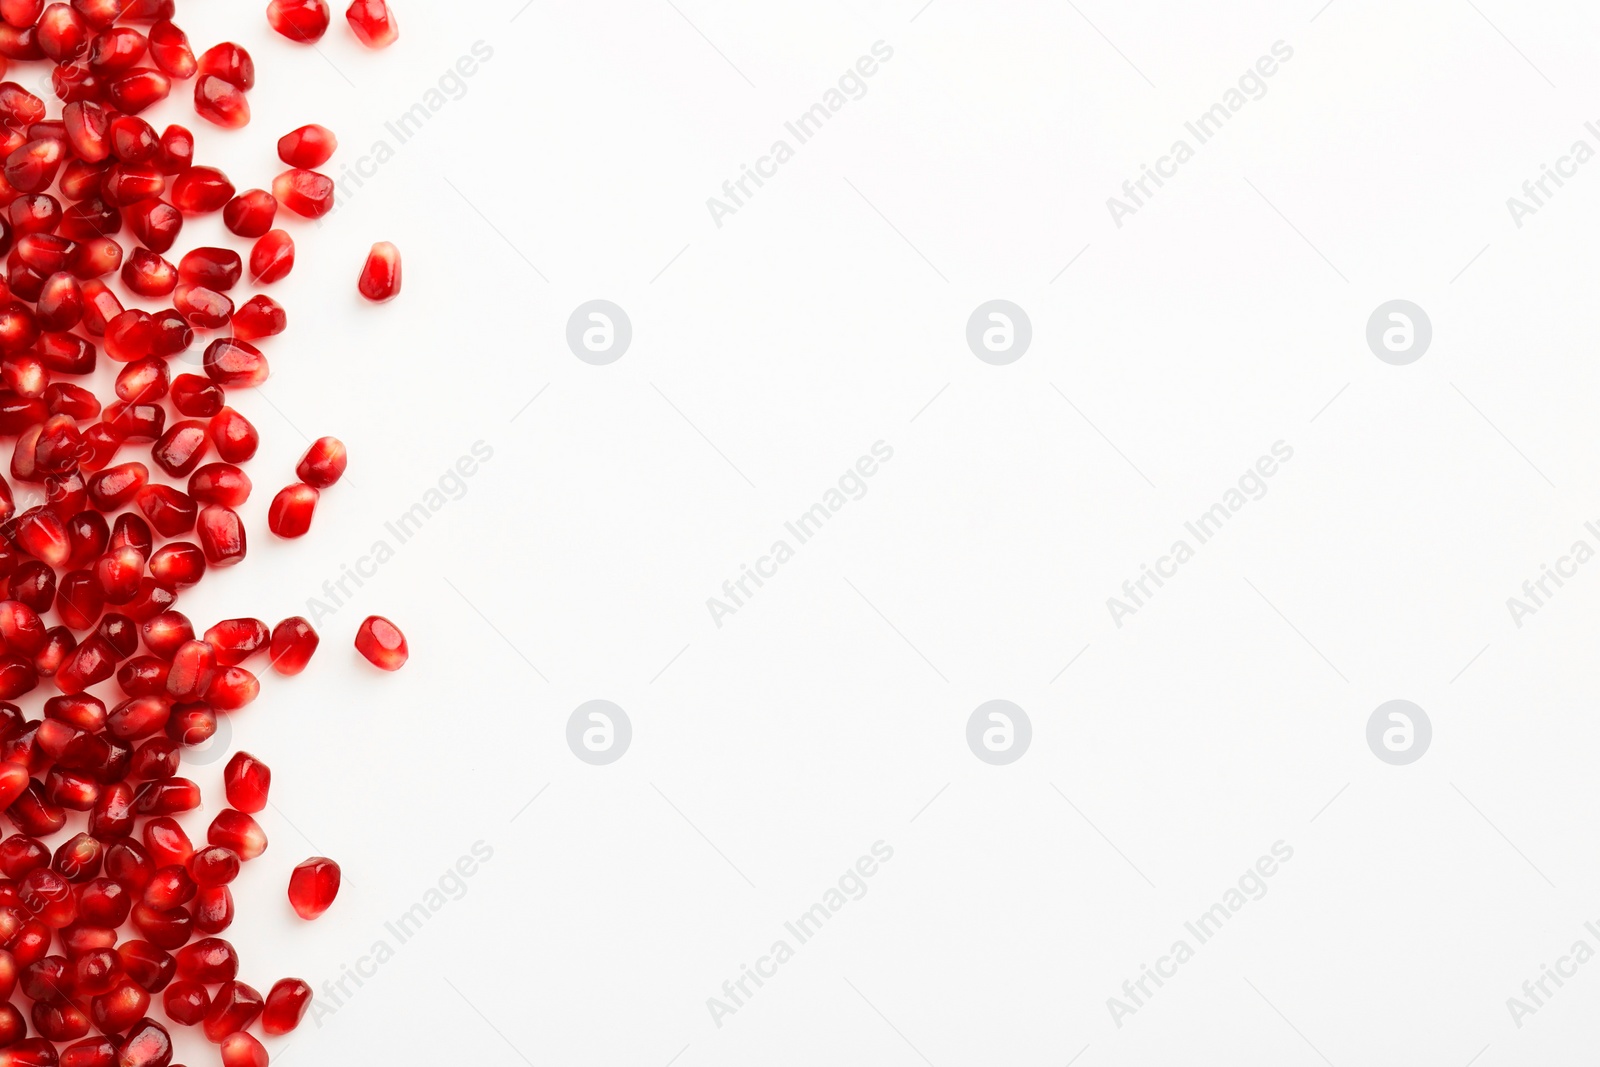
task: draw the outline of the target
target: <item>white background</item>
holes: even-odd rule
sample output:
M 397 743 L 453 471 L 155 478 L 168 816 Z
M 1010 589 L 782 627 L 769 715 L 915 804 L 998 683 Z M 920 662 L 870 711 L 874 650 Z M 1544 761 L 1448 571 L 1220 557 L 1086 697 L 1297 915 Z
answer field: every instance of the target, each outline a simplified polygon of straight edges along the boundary
M 401 43 L 371 55 L 338 23 L 317 52 L 276 39 L 253 11 L 201 6 L 183 19 L 198 48 L 228 36 L 253 48 L 261 74 L 250 128 L 201 140 L 243 189 L 275 174 L 271 139 L 306 120 L 333 126 L 351 166 L 479 40 L 494 58 L 322 226 L 294 225 L 301 265 L 275 292 L 292 317 L 265 389 L 238 402 L 263 428 L 249 561 L 184 598 L 192 617 L 298 614 L 479 440 L 494 458 L 331 619 L 313 666 L 234 718 L 232 738 L 275 768 L 270 850 L 237 887 L 245 980 L 337 979 L 478 840 L 494 858 L 336 1012 L 269 1046 L 309 1065 L 436 1055 L 487 1064 L 1354 1064 L 1581 1063 L 1594 1047 L 1600 963 L 1515 1027 L 1505 1002 L 1600 919 L 1593 659 L 1600 566 L 1590 566 L 1518 629 L 1504 603 L 1599 518 L 1594 344 L 1600 165 L 1590 165 L 1519 230 L 1505 202 L 1600 118 L 1599 15 L 1585 5 L 1469 0 L 1174 4 L 640 0 L 623 4 L 396 2 Z M 1147 607 L 1115 627 L 1105 603 L 1281 439 L 1295 456 Z M 895 457 L 748 605 L 716 627 L 705 603 L 881 439 Z M 1279 40 L 1295 54 L 1150 204 L 1118 229 L 1105 205 Z M 1116 1026 L 1106 1005 L 1280 839 L 1295 857 L 1146 1007 Z M 895 53 L 815 139 L 719 229 L 705 205 L 881 39 Z M 880 839 L 895 858 L 745 1006 L 716 1026 L 706 1005 Z M 302 433 L 344 438 L 353 462 L 302 543 L 270 544 L 264 508 L 305 445 Z M 1435 336 L 1424 359 L 1400 368 L 1376 360 L 1363 336 L 1373 308 L 1399 297 L 1426 308 Z M 1392 768 L 1366 748 L 1367 716 L 1395 697 L 1427 709 L 1435 738 L 1419 763 Z M 994 697 L 1027 709 L 1033 746 L 1012 766 L 988 767 L 966 748 L 968 714 Z M 994 368 L 966 348 L 967 316 L 994 297 L 1027 309 L 1034 342 L 1018 363 Z M 627 309 L 634 341 L 619 362 L 595 368 L 566 349 L 567 316 L 595 297 Z M 633 746 L 609 767 L 581 763 L 564 740 L 572 709 L 600 697 L 627 709 Z M 347 882 L 332 912 L 309 927 L 280 904 L 286 872 L 309 853 L 338 858 Z M 405 254 L 405 293 L 377 310 L 354 296 L 355 271 L 372 240 L 394 240 Z M 376 611 L 407 631 L 411 663 L 382 677 L 349 649 L 359 618 Z

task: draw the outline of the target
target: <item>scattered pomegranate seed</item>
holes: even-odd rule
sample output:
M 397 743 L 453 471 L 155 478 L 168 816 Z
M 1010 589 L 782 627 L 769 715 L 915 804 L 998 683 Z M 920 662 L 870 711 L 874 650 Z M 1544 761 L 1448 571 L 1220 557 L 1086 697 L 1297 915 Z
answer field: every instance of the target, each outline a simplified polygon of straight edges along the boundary
M 388 242 L 380 242 L 373 245 L 359 278 L 359 292 L 369 300 L 380 303 L 389 301 L 399 294 L 401 287 L 401 265 L 400 254 L 396 246 Z
M 231 757 L 224 771 L 224 780 L 227 799 L 234 808 L 241 812 L 252 814 L 263 810 L 266 805 L 271 781 L 271 769 L 252 755 L 241 751 Z
M 295 168 L 281 174 L 274 179 L 272 191 L 276 199 L 285 207 L 302 217 L 314 219 L 324 215 L 333 209 L 335 188 L 332 180 L 326 176 L 311 170 Z
M 229 230 L 239 236 L 250 238 L 259 238 L 271 229 L 278 205 L 275 197 L 263 189 L 253 189 L 239 194 L 225 205 L 223 211 L 224 223 Z
M 362 44 L 373 49 L 382 49 L 394 43 L 398 38 L 398 28 L 388 7 L 384 0 L 355 0 L 346 11 L 346 18 L 353 31 Z
M 279 157 L 287 165 L 297 168 L 316 168 L 327 162 L 337 149 L 337 139 L 332 131 L 320 125 L 310 124 L 294 130 L 280 138 L 277 145 Z
M 386 671 L 397 671 L 408 659 L 409 651 L 405 637 L 393 623 L 380 616 L 368 616 L 360 626 L 355 639 L 356 649 L 370 662 Z
M 297 1027 L 312 1000 L 312 990 L 304 980 L 293 978 L 286 978 L 278 981 L 268 993 L 261 1021 L 263 1031 L 269 1035 L 278 1036 L 289 1033 Z
M 267 9 L 268 19 L 273 29 L 288 39 L 301 43 L 314 43 L 326 33 L 331 17 L 326 0 L 271 0 Z
M 298 538 L 309 531 L 313 515 L 319 496 L 318 490 L 304 483 L 296 483 L 280 491 L 274 498 L 269 508 L 268 523 L 272 533 L 286 539 Z
M 270 661 L 274 670 L 283 675 L 296 675 L 305 668 L 320 642 L 320 638 L 306 619 L 296 616 L 281 621 L 272 631 L 270 647 Z M 229 793 L 230 803 L 244 811 L 260 810 L 244 807 Z M 0 790 L 0 800 L 4 791 Z
M 322 857 L 313 857 L 296 866 L 292 873 L 288 888 L 288 895 L 295 912 L 303 919 L 314 920 L 323 914 L 332 904 L 340 888 L 341 872 L 336 862 Z
M 260 284 L 270 284 L 282 279 L 292 270 L 295 259 L 295 248 L 293 240 L 287 232 L 281 229 L 274 229 L 262 236 L 252 248 L 250 259 L 250 272 L 253 280 Z
M 325 436 L 315 441 L 301 458 L 296 467 L 296 475 L 303 482 L 316 489 L 325 489 L 336 483 L 345 472 L 348 460 L 345 446 L 338 439 Z
M 218 75 L 204 74 L 196 82 L 194 90 L 194 105 L 196 113 L 211 123 L 226 129 L 239 129 L 248 124 L 250 119 L 250 110 L 244 89 Z

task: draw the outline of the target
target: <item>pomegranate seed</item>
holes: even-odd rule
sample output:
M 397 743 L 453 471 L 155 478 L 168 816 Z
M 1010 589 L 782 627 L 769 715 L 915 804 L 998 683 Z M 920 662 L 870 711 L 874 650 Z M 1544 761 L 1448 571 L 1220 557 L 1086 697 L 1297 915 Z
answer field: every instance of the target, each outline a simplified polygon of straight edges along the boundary
M 181 1025 L 198 1025 L 210 1009 L 210 996 L 204 985 L 195 981 L 176 981 L 166 988 L 163 994 L 163 1007 L 169 1018 Z
M 325 0 L 271 0 L 267 9 L 268 20 L 274 30 L 288 39 L 301 43 L 314 43 L 324 35 L 330 22 L 331 13 Z
M 409 652 L 405 637 L 395 625 L 384 617 L 374 615 L 367 617 L 359 627 L 355 640 L 356 649 L 370 662 L 386 671 L 396 671 L 408 660 Z
M 210 444 L 207 424 L 196 420 L 185 420 L 173 424 L 157 441 L 152 449 L 152 457 L 157 465 L 169 475 L 176 478 L 189 475 L 199 464 Z
M 236 235 L 249 238 L 259 238 L 271 229 L 277 210 L 277 202 L 270 192 L 259 189 L 252 189 L 238 195 L 223 207 L 224 225 Z
M 147 1018 L 139 1018 L 122 1041 L 119 1053 L 119 1067 L 167 1067 L 171 1064 L 173 1052 L 170 1035 L 163 1026 Z
M 194 916 L 196 929 L 207 934 L 216 934 L 228 929 L 234 917 L 234 901 L 228 886 L 224 885 L 203 886 L 197 894 L 191 909 Z
M 311 170 L 295 168 L 281 174 L 274 179 L 272 191 L 276 199 L 285 207 L 303 217 L 314 219 L 327 214 L 333 208 L 335 188 L 332 180 L 326 176 Z
M 239 961 L 234 947 L 226 940 L 207 936 L 175 952 L 177 964 L 177 974 L 180 979 L 200 982 L 205 985 L 217 985 L 234 980 L 238 973 Z
M 208 379 L 198 375 L 182 374 L 172 380 L 170 394 L 174 405 L 180 414 L 188 417 L 209 419 L 221 411 L 225 403 L 224 395 L 220 387 Z M 239 317 L 236 311 L 235 320 Z
M 159 297 L 172 293 L 177 283 L 176 268 L 155 252 L 142 248 L 136 248 L 130 255 L 122 268 L 121 277 L 124 283 L 131 291 L 146 297 Z
M 269 1060 L 267 1051 L 258 1039 L 247 1033 L 240 1031 L 229 1035 L 222 1040 L 220 1050 L 223 1067 L 267 1067 Z
M 268 521 L 271 532 L 280 537 L 290 539 L 302 536 L 309 531 L 313 514 L 319 495 L 317 489 L 302 483 L 297 483 L 280 491 L 270 504 Z
M 224 769 L 224 784 L 228 801 L 238 812 L 253 814 L 265 809 L 271 782 L 271 770 L 267 765 L 248 753 L 240 751 L 233 755 Z
M 208 1039 L 219 1044 L 231 1034 L 242 1032 L 261 1015 L 263 1008 L 262 998 L 254 988 L 236 981 L 229 981 L 222 984 L 214 995 L 211 1008 L 203 1022 L 203 1032 Z
M 155 161 L 157 166 L 164 174 L 173 175 L 182 173 L 193 165 L 194 145 L 193 134 L 185 127 L 174 124 L 168 126 L 161 136 L 159 153 Z
M 401 264 L 399 250 L 390 242 L 380 242 L 373 245 L 359 278 L 359 292 L 370 301 L 381 303 L 392 299 L 399 294 L 401 286 Z
M 162 70 L 173 78 L 186 79 L 194 76 L 198 69 L 198 64 L 184 32 L 169 21 L 161 21 L 152 26 L 148 35 L 148 44 L 150 56 Z
M 209 564 L 214 567 L 226 567 L 238 563 L 246 553 L 246 536 L 238 515 L 230 508 L 220 505 L 209 505 L 201 510 L 197 524 L 198 540 Z
M 212 682 L 216 669 L 215 651 L 210 644 L 202 640 L 190 640 L 179 647 L 174 654 L 168 680 L 168 694 L 174 701 L 193 701 L 201 699 Z
M 176 962 L 168 953 L 149 943 L 141 940 L 132 940 L 119 945 L 117 950 L 125 975 L 150 993 L 158 993 L 169 984 L 176 972 Z
M 250 109 L 244 90 L 220 76 L 204 73 L 196 82 L 194 92 L 194 105 L 196 113 L 208 121 L 225 129 L 240 129 L 250 122 Z
M 247 419 L 232 408 L 226 407 L 210 420 L 209 428 L 213 443 L 221 460 L 230 463 L 243 463 L 254 457 L 259 441 L 257 431 Z
M 311 124 L 300 127 L 280 138 L 277 145 L 279 157 L 287 165 L 297 168 L 316 168 L 327 162 L 337 149 L 337 138 L 332 131 L 321 125 Z
M 212 646 L 218 663 L 227 666 L 236 666 L 267 646 L 270 640 L 270 632 L 263 621 L 253 618 L 239 618 L 221 621 L 205 632 L 205 641 Z
M 153 528 L 164 537 L 175 537 L 194 529 L 198 514 L 198 506 L 187 495 L 169 486 L 158 484 L 148 484 L 135 494 L 135 503 Z
M 156 70 L 144 68 L 134 70 L 110 80 L 106 85 L 106 94 L 108 101 L 126 114 L 137 114 L 165 98 L 170 93 L 171 81 L 168 76 Z
M 193 628 L 188 618 L 175 610 L 154 616 L 140 627 L 146 646 L 156 656 L 169 661 L 183 642 L 194 638 Z M 152 556 L 152 564 L 156 557 Z
M 341 874 L 338 864 L 323 857 L 313 857 L 296 866 L 291 875 L 288 891 L 290 902 L 297 914 L 303 919 L 314 920 L 323 914 L 332 904 L 339 890 Z
M 231 42 L 226 42 L 212 47 L 202 54 L 199 60 L 199 74 L 217 77 L 242 90 L 248 90 L 254 87 L 255 73 L 252 58 L 242 46 Z
M 284 309 L 273 299 L 263 294 L 253 297 L 235 310 L 232 320 L 233 336 L 239 340 L 251 341 L 280 334 L 287 328 L 287 318 Z
M 224 885 L 233 881 L 240 871 L 240 859 L 231 850 L 218 846 L 210 846 L 196 852 L 189 862 L 189 872 L 194 881 L 202 887 Z
M 266 848 L 267 840 L 260 827 L 250 815 L 230 808 L 219 812 L 208 828 L 207 839 L 210 844 L 229 848 L 245 861 L 257 858 Z
M 207 566 L 202 550 L 191 542 L 179 541 L 169 543 L 152 555 L 148 564 L 151 575 L 165 586 L 176 589 L 195 584 L 203 577 Z M 147 632 L 146 639 L 148 645 L 150 636 Z M 192 637 L 192 629 L 188 632 Z
M 192 250 L 183 256 L 178 265 L 180 281 L 221 292 L 233 288 L 242 276 L 243 265 L 239 254 L 229 249 L 210 247 L 200 247 Z
M 112 120 L 110 127 L 112 154 L 121 162 L 131 164 L 143 164 L 149 162 L 159 150 L 159 137 L 155 130 L 148 122 L 133 116 L 120 116 Z
M 174 245 L 183 225 L 183 215 L 175 206 L 154 196 L 149 196 L 136 201 L 129 206 L 125 214 L 125 220 L 136 238 L 148 249 L 163 254 Z
M 7 155 L 4 165 L 4 176 L 14 189 L 26 193 L 42 192 L 53 184 L 65 155 L 65 147 L 62 142 L 52 139 L 31 141 Z
M 347 21 L 360 42 L 368 48 L 381 49 L 393 44 L 398 38 L 398 28 L 388 7 L 384 0 L 354 0 L 346 12 Z
M 196 470 L 189 480 L 189 492 L 196 500 L 209 504 L 219 504 L 234 508 L 241 506 L 248 499 L 252 489 L 251 481 L 240 468 L 228 463 L 210 463 Z
M 38 44 L 45 56 L 58 64 L 75 59 L 86 51 L 90 34 L 89 27 L 81 15 L 65 3 L 53 3 L 42 13 L 38 25 Z
M 318 646 L 320 638 L 306 619 L 296 616 L 281 621 L 272 631 L 270 649 L 270 664 L 279 674 L 290 676 L 302 672 Z M 232 799 L 230 793 L 230 802 L 242 810 L 251 811 Z
M 295 978 L 284 978 L 275 983 L 267 995 L 261 1022 L 263 1031 L 269 1035 L 280 1036 L 294 1031 L 312 1002 L 312 989 L 305 981 Z
M 195 166 L 186 170 L 175 178 L 172 185 L 172 203 L 185 214 L 200 214 L 220 211 L 235 195 L 235 187 L 221 171 L 211 167 Z
M 259 284 L 270 284 L 280 280 L 289 274 L 295 263 L 295 245 L 289 234 L 281 229 L 274 229 L 262 236 L 253 246 L 250 257 L 250 271 L 252 279 Z
M 220 338 L 211 343 L 205 351 L 203 362 L 206 375 L 225 388 L 255 387 L 263 383 L 269 375 L 269 367 L 263 354 L 249 342 L 226 338 Z
M 218 329 L 230 324 L 235 306 L 228 297 L 211 289 L 199 285 L 178 284 L 174 294 L 174 306 L 189 324 L 198 329 Z

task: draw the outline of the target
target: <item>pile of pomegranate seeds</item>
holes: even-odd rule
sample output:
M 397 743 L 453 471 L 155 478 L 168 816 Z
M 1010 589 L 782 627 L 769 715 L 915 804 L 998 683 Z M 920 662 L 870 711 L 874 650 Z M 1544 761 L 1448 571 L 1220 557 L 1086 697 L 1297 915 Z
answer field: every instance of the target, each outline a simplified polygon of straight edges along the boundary
M 223 131 L 246 127 L 257 74 L 248 51 L 228 41 L 196 54 L 173 18 L 175 0 L 0 0 L 0 80 L 12 64 L 49 63 L 59 112 L 15 82 L 0 83 L 0 437 L 13 439 L 8 481 L 0 476 L 0 808 L 17 832 L 0 840 L 0 1067 L 170 1067 L 171 1033 L 152 1017 L 152 996 L 172 1025 L 198 1027 L 228 1067 L 265 1067 L 268 1052 L 248 1028 L 279 1036 L 294 1030 L 312 1002 L 312 988 L 299 978 L 278 979 L 266 997 L 240 980 L 240 958 L 222 935 L 235 919 L 230 884 L 269 844 L 254 816 L 267 807 L 272 772 L 257 756 L 236 751 L 222 772 L 228 807 L 214 814 L 198 847 L 175 818 L 200 808 L 200 786 L 179 774 L 185 748 L 212 739 L 222 717 L 253 702 L 261 686 L 247 663 L 260 654 L 285 677 L 304 671 L 321 639 L 306 620 L 223 619 L 200 635 L 176 606 L 183 590 L 247 556 L 247 534 L 237 511 L 253 490 L 242 466 L 257 453 L 257 429 L 227 402 L 227 392 L 261 385 L 270 371 L 260 343 L 287 330 L 286 310 L 264 293 L 235 298 L 236 287 L 271 285 L 294 269 L 295 243 L 278 218 L 318 219 L 333 209 L 334 183 L 318 171 L 338 150 L 335 133 L 314 123 L 282 135 L 276 147 L 286 170 L 241 193 L 225 173 L 197 162 L 195 135 L 178 124 L 159 131 L 138 115 L 190 80 L 195 114 Z M 320 493 L 338 483 L 348 464 L 344 444 L 327 436 L 313 443 L 269 508 L 268 529 L 284 539 L 307 534 Z M 293 869 L 286 896 L 300 918 L 313 921 L 335 902 L 341 873 L 334 861 L 314 856 Z M 269 0 L 265 15 L 273 30 L 294 42 L 316 43 L 332 22 L 327 0 Z M 410 655 L 404 634 L 387 618 L 362 621 L 353 644 L 377 668 L 397 671 Z M 378 304 L 400 293 L 400 254 L 392 243 L 374 244 L 355 288 Z M 353 0 L 345 15 L 357 40 L 377 50 L 399 36 L 385 0 Z M 241 247 L 179 247 L 186 218 L 217 213 Z M 99 396 L 86 384 L 102 354 L 120 366 L 111 395 Z M 15 702 L 48 682 L 55 689 L 32 719 Z M 171 359 L 198 346 L 203 373 L 171 373 Z

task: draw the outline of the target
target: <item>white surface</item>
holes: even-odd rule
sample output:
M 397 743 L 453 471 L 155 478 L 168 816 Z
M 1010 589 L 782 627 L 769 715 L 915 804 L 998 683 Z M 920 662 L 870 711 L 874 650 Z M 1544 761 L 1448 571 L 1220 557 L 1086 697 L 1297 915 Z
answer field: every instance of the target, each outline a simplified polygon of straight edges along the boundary
M 318 56 L 243 20 L 261 72 L 250 129 L 201 144 L 243 187 L 271 179 L 276 134 L 312 119 L 334 127 L 352 164 L 478 40 L 494 57 L 322 227 L 296 226 L 301 266 L 276 290 L 292 318 L 264 395 L 239 402 L 263 428 L 249 561 L 183 601 L 194 617 L 296 614 L 481 440 L 494 458 L 329 621 L 313 666 L 237 718 L 234 738 L 275 768 L 270 851 L 241 882 L 238 940 L 249 981 L 337 979 L 478 840 L 494 857 L 337 1012 L 288 1042 L 304 1064 L 412 1058 L 420 1045 L 489 1064 L 1066 1064 L 1468 1064 L 1573 1063 L 1592 1045 L 1600 966 L 1587 966 L 1519 1029 L 1505 1004 L 1600 918 L 1593 670 L 1600 567 L 1587 567 L 1519 630 L 1504 602 L 1597 519 L 1594 342 L 1600 166 L 1589 165 L 1519 230 L 1504 203 L 1596 119 L 1598 15 L 1580 3 L 1111 3 L 835 2 L 777 6 L 689 0 L 590 5 L 397 3 L 401 43 L 370 56 L 337 25 Z M 1295 455 L 1227 528 L 1119 630 L 1104 603 L 1280 439 Z M 1148 206 L 1117 229 L 1104 204 L 1281 39 L 1294 56 Z M 819 535 L 719 629 L 704 603 L 881 439 L 895 454 Z M 881 39 L 894 51 L 854 100 L 719 229 L 705 204 Z M 1115 1026 L 1106 1004 L 1281 839 L 1294 857 L 1142 1010 Z M 894 858 L 737 1013 L 715 1025 L 706 1004 L 881 839 Z M 296 429 L 344 438 L 353 461 L 302 544 L 269 544 L 264 509 L 304 444 Z M 317 925 L 267 922 L 292 864 L 316 852 L 343 863 L 345 891 Z M 1433 319 L 1433 348 L 1406 368 L 1379 363 L 1363 340 L 1371 310 L 1395 297 L 1419 302 Z M 985 766 L 965 746 L 967 715 L 991 698 L 1014 700 L 1032 716 L 1033 747 L 1010 767 Z M 978 362 L 963 338 L 971 310 L 993 297 L 1016 301 L 1032 317 L 1033 348 L 1007 368 Z M 1367 716 L 1394 697 L 1424 706 L 1436 732 L 1421 762 L 1391 768 L 1366 749 Z M 612 366 L 587 366 L 565 348 L 567 315 L 595 297 L 627 309 L 633 347 Z M 628 710 L 633 747 L 610 767 L 580 763 L 563 736 L 572 709 L 599 697 Z M 353 282 L 366 247 L 386 238 L 405 253 L 405 294 L 381 310 L 360 305 Z M 355 624 L 378 611 L 406 629 L 412 661 L 381 677 L 349 651 Z M 197 47 L 239 32 L 240 12 L 218 6 L 185 19 Z

